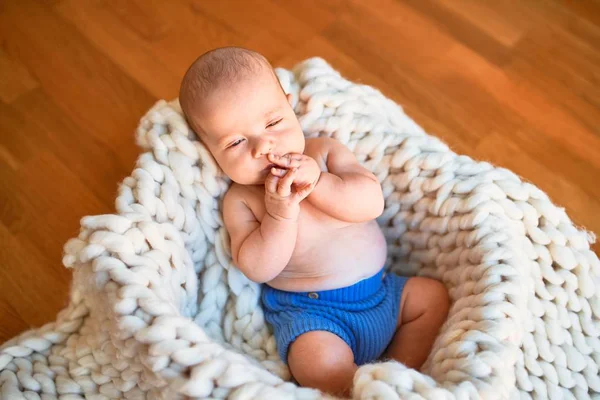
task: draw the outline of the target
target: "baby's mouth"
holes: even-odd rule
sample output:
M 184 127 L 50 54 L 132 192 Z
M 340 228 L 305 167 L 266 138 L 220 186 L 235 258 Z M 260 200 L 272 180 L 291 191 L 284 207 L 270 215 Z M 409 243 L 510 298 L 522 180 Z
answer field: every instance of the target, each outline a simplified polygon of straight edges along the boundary
M 270 164 L 266 167 L 265 167 L 264 171 L 269 171 L 272 169 L 270 168 L 277 167 L 276 164 Z

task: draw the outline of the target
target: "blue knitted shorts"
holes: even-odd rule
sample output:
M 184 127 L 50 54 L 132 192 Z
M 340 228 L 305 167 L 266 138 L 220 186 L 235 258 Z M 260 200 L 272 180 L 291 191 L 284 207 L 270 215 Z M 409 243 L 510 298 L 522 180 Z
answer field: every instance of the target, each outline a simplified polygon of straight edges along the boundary
M 381 356 L 393 338 L 397 323 L 400 299 L 407 277 L 401 277 L 393 273 L 385 274 L 383 268 L 380 272 L 351 286 L 337 289 L 314 292 L 287 292 L 263 285 L 262 296 L 263 307 L 266 321 L 273 327 L 280 357 L 286 364 L 289 347 L 294 340 L 304 333 L 311 331 L 327 331 L 335 334 L 345 341 L 353 351 L 355 364 L 359 365 L 374 361 Z

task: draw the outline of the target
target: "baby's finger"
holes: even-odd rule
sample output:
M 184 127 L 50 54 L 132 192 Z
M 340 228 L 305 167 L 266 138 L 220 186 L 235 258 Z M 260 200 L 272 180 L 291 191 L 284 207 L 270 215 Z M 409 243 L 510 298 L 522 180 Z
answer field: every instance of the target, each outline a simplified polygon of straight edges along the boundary
M 273 175 L 269 175 L 265 181 L 265 187 L 268 193 L 276 193 L 278 184 L 280 179 L 279 177 Z
M 270 173 L 271 171 L 271 174 L 279 177 L 283 177 L 286 174 L 287 170 L 282 168 L 278 168 L 272 167 Z
M 282 166 L 288 168 L 297 168 L 300 164 L 301 159 L 301 155 L 294 155 L 289 153 L 283 156 L 278 156 L 273 154 L 269 154 L 268 157 L 270 161 L 278 165 L 278 166 Z
M 280 196 L 285 197 L 289 196 L 291 193 L 291 183 L 292 185 L 297 170 L 295 169 L 290 169 L 284 177 L 280 179 L 279 183 L 277 186 L 277 192 Z

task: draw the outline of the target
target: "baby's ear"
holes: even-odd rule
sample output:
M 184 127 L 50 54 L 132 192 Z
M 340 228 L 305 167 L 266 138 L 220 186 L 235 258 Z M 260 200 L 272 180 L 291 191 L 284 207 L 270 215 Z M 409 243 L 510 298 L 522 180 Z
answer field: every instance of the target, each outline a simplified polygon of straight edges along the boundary
M 292 95 L 293 94 L 289 93 L 285 95 L 287 96 L 286 97 L 290 105 L 292 105 Z

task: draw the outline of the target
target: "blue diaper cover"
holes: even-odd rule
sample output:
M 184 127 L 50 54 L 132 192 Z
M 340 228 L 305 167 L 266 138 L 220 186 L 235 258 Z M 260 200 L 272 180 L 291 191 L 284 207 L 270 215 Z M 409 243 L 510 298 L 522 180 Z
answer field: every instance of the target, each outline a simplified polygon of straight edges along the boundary
M 359 365 L 374 361 L 381 356 L 391 341 L 396 330 L 401 294 L 408 278 L 391 273 L 385 274 L 383 269 L 375 275 L 344 288 L 313 292 L 293 292 L 278 290 L 263 284 L 262 300 L 265 319 L 273 328 L 280 357 L 286 364 L 289 347 L 294 340 L 304 333 L 312 331 L 327 331 L 335 334 L 345 341 L 353 351 L 355 364 Z

